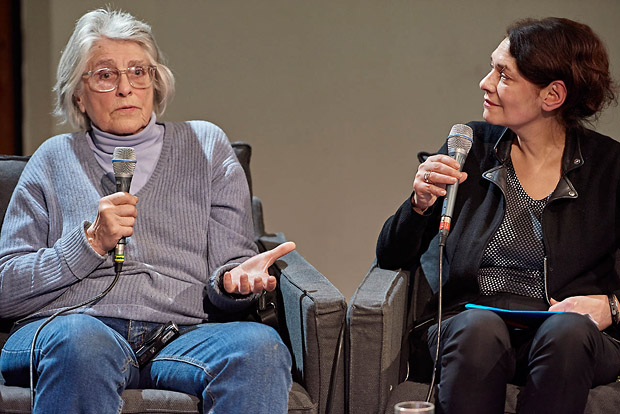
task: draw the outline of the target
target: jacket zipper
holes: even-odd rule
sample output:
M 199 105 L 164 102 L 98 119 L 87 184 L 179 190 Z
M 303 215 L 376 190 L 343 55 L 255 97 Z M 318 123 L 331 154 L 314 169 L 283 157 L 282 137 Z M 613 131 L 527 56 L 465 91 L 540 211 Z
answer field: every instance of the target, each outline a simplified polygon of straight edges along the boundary
M 544 292 L 545 298 L 548 304 L 551 306 L 550 300 L 548 292 L 548 283 L 547 274 L 548 276 L 547 268 L 548 264 L 547 263 L 548 260 L 546 254 L 545 255 L 543 259 L 543 272 Z M 543 233 L 543 244 L 544 242 L 544 231 Z

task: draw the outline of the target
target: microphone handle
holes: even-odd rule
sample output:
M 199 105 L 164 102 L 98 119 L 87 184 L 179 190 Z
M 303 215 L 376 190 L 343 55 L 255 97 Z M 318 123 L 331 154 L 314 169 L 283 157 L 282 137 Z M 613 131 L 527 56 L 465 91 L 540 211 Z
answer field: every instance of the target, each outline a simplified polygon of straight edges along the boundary
M 444 246 L 450 230 L 450 226 L 455 204 L 456 195 L 459 185 L 459 180 L 454 184 L 446 185 L 446 194 L 443 205 L 439 230 L 440 234 L 439 245 Z M 453 157 L 460 164 L 459 171 L 462 171 L 463 165 L 468 154 L 466 151 L 457 149 Z
M 122 237 L 117 243 L 114 250 L 114 261 L 116 270 L 118 273 L 121 269 L 125 259 L 124 254 L 124 250 L 126 242 L 126 238 Z M 115 176 L 116 188 L 117 192 L 129 192 L 131 184 L 132 176 Z

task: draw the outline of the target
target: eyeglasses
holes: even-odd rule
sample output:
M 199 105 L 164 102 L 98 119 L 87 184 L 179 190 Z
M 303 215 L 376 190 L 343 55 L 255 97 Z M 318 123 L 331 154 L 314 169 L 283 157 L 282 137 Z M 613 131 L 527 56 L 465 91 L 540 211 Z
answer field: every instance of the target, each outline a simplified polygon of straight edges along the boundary
M 121 75 L 126 74 L 129 82 L 132 87 L 140 89 L 148 88 L 152 85 L 156 69 L 153 64 L 148 66 L 136 66 L 130 67 L 124 70 L 120 70 L 113 68 L 103 68 L 83 73 L 81 77 L 88 77 L 88 83 L 91 89 L 98 92 L 108 92 L 117 88 L 119 84 Z

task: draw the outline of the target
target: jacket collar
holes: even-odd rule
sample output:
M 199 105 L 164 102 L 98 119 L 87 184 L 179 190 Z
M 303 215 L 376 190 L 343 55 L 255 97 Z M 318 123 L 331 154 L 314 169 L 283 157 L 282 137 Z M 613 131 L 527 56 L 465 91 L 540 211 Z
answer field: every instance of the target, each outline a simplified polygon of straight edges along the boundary
M 564 175 L 568 172 L 583 165 L 584 161 L 581 151 L 580 138 L 581 134 L 578 133 L 578 128 L 567 129 L 565 146 L 562 161 L 562 175 Z M 514 132 L 507 128 L 506 127 L 494 147 L 494 151 L 497 159 L 502 165 L 506 162 L 510 154 L 512 143 L 516 135 Z
M 549 200 L 550 201 L 560 198 L 578 198 L 578 193 L 567 176 L 568 172 L 580 167 L 585 163 L 581 151 L 580 137 L 579 128 L 572 128 L 567 130 L 566 135 L 565 147 L 562 159 L 562 175 L 558 184 L 551 196 Z M 507 128 L 505 128 L 494 147 L 494 153 L 501 166 L 490 169 L 482 175 L 504 188 L 505 182 L 504 174 L 500 174 L 498 170 L 505 168 L 504 165 L 510 155 L 513 140 L 517 136 L 514 132 Z

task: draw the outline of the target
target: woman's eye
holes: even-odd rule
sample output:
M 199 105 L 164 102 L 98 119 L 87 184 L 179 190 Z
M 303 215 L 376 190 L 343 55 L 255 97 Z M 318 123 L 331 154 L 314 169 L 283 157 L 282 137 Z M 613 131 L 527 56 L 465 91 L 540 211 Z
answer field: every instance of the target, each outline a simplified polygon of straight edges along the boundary
M 101 71 L 98 76 L 100 78 L 98 79 L 105 80 L 110 79 L 112 76 L 111 72 L 109 71 Z

